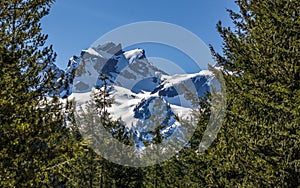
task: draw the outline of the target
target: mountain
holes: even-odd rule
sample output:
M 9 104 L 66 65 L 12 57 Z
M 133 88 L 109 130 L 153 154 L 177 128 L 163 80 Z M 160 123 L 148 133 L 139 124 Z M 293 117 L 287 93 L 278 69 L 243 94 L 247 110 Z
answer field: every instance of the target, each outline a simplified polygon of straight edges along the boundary
M 90 48 L 81 52 L 80 56 L 74 56 L 70 58 L 68 65 L 65 71 L 60 70 L 52 65 L 51 71 L 57 72 L 56 83 L 64 83 L 57 91 L 61 98 L 70 97 L 74 97 L 78 105 L 84 105 L 89 98 L 91 92 L 95 86 L 99 87 L 103 87 L 103 80 L 99 78 L 104 75 L 107 77 L 106 83 L 112 88 L 110 95 L 115 100 L 111 108 L 108 109 L 114 119 L 121 118 L 125 123 L 126 128 L 132 132 L 136 146 L 141 147 L 147 142 L 151 143 L 154 136 L 153 132 L 158 125 L 159 127 L 159 132 L 165 140 L 177 129 L 181 128 L 180 118 L 188 118 L 192 111 L 199 96 L 204 96 L 209 89 L 210 81 L 213 80 L 211 71 L 205 70 L 192 74 L 183 74 L 169 75 L 155 66 L 147 59 L 145 50 L 139 48 L 128 51 L 123 51 L 121 44 L 116 45 L 110 42 L 96 47 Z

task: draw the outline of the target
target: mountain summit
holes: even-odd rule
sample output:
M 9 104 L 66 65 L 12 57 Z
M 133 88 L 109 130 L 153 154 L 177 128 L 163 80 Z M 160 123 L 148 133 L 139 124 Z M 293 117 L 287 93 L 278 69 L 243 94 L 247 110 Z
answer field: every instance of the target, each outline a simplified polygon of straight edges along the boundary
M 78 105 L 84 105 L 94 87 L 103 87 L 103 81 L 98 76 L 106 74 L 108 86 L 112 86 L 111 96 L 114 100 L 112 107 L 108 109 L 114 119 L 121 118 L 126 125 L 134 134 L 135 143 L 140 147 L 144 141 L 151 141 L 152 137 L 151 132 L 157 124 L 161 127 L 160 132 L 165 138 L 174 133 L 174 130 L 179 128 L 182 124 L 178 121 L 178 117 L 187 118 L 195 106 L 194 102 L 198 99 L 199 96 L 204 96 L 209 89 L 210 82 L 212 78 L 212 72 L 205 70 L 192 74 L 183 74 L 169 75 L 158 67 L 155 66 L 147 59 L 145 50 L 139 48 L 128 51 L 123 51 L 122 46 L 110 42 L 99 46 L 90 48 L 82 51 L 79 57 L 75 56 L 71 57 L 68 63 L 68 66 L 64 72 L 60 70 L 55 69 L 60 75 L 64 74 L 64 87 L 59 89 L 59 93 L 61 97 L 74 97 Z M 75 75 L 71 73 L 76 71 Z

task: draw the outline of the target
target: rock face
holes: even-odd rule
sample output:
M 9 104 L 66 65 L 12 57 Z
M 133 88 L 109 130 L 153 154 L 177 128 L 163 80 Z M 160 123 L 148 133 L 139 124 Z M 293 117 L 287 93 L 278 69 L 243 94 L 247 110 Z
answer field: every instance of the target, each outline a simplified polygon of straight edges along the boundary
M 102 87 L 104 81 L 99 79 L 99 75 L 104 75 L 108 78 L 107 83 L 113 88 L 110 96 L 114 98 L 114 102 L 109 111 L 114 119 L 121 118 L 128 128 L 132 131 L 136 145 L 142 146 L 144 142 L 151 141 L 155 127 L 159 126 L 161 135 L 166 138 L 181 126 L 176 117 L 179 115 L 186 116 L 193 108 L 193 101 L 202 96 L 209 90 L 209 86 L 212 75 L 210 71 L 203 71 L 193 74 L 183 74 L 169 75 L 152 64 L 146 57 L 146 52 L 142 49 L 136 49 L 128 51 L 123 51 L 121 44 L 107 43 L 106 44 L 91 48 L 82 51 L 80 57 L 74 56 L 70 58 L 68 65 L 65 71 L 61 71 L 56 66 L 55 70 L 58 74 L 57 82 L 62 81 L 58 79 L 63 74 L 63 85 L 58 91 L 61 97 L 67 97 L 71 95 L 76 97 L 87 96 L 86 94 L 91 92 L 95 86 Z

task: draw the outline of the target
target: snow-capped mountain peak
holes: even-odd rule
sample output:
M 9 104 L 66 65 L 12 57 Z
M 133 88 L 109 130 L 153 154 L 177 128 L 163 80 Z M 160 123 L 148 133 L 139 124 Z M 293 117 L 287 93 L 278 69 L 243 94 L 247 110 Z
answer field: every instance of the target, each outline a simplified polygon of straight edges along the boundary
M 99 58 L 104 58 L 104 57 L 92 48 L 88 48 L 87 50 L 82 50 L 81 54 L 84 55 L 88 55 L 92 57 Z
M 89 95 L 95 86 L 99 87 L 103 87 L 103 80 L 98 77 L 105 74 L 109 78 L 105 81 L 112 89 L 109 97 L 114 98 L 114 102 L 108 110 L 114 120 L 121 118 L 128 129 L 132 130 L 136 144 L 140 146 L 141 144 L 136 142 L 151 141 L 153 131 L 157 125 L 161 128 L 160 132 L 166 137 L 181 125 L 176 116 L 186 117 L 194 107 L 193 100 L 205 94 L 209 89 L 210 80 L 212 76 L 211 71 L 203 71 L 192 74 L 183 74 L 169 75 L 162 70 L 152 64 L 146 57 L 145 50 L 139 48 L 123 52 L 121 44 L 108 43 L 90 48 L 86 50 L 82 50 L 80 57 L 74 56 L 70 59 L 66 71 L 64 72 L 65 86 L 59 90 L 61 96 L 74 96 L 78 106 L 84 105 L 84 101 L 87 101 Z M 152 131 L 147 132 L 150 128 Z M 75 70 L 76 74 L 72 74 Z
M 146 52 L 142 49 L 138 48 L 136 49 L 124 52 L 125 59 L 126 58 L 129 62 L 131 64 L 135 62 L 135 61 L 140 59 L 144 59 L 146 58 L 145 53 Z

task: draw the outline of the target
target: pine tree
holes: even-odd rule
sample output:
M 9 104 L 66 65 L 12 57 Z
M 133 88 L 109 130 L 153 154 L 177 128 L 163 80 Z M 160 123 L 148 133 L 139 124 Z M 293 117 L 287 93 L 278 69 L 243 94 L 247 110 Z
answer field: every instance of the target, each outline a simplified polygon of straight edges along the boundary
M 199 156 L 208 165 L 201 176 L 209 186 L 248 187 L 296 187 L 300 185 L 300 167 L 299 163 L 300 139 L 299 99 L 300 93 L 300 68 L 299 53 L 300 5 L 299 1 L 293 0 L 238 0 L 237 3 L 240 9 L 239 13 L 228 10 L 235 26 L 234 30 L 222 27 L 221 22 L 216 26 L 224 41 L 223 56 L 212 51 L 219 65 L 223 67 L 227 90 L 227 99 L 228 105 L 225 120 L 216 142 L 207 150 L 208 154 Z
M 67 183 L 68 186 L 91 187 L 135 187 L 136 170 L 134 168 L 122 166 L 106 160 L 101 154 L 107 155 L 105 154 L 109 151 L 98 151 L 107 148 L 111 148 L 118 149 L 106 138 L 107 134 L 111 134 L 114 138 L 118 139 L 122 144 L 132 145 L 132 141 L 129 132 L 121 120 L 113 120 L 107 108 L 111 107 L 113 100 L 110 95 L 112 88 L 108 84 L 108 77 L 105 75 L 100 75 L 99 79 L 101 82 L 101 86 L 97 86 L 91 93 L 90 98 L 87 102 L 76 114 L 76 122 L 73 124 L 78 124 L 80 131 L 83 137 L 80 139 L 81 145 L 81 150 L 76 157 L 76 160 L 66 165 L 68 169 L 64 172 L 74 180 Z M 115 156 L 116 160 L 121 156 Z M 107 133 L 103 133 L 104 130 Z
M 54 95 L 52 99 L 45 97 L 54 89 L 52 81 L 53 76 L 51 70 L 45 71 L 48 64 L 53 62 L 55 58 L 55 54 L 51 46 L 46 48 L 45 43 L 47 36 L 41 33 L 40 19 L 49 13 L 49 9 L 53 1 L 51 0 L 2 0 L 0 3 L 0 38 L 1 42 L 0 47 L 0 120 L 1 124 L 0 139 L 0 164 L 1 168 L 0 175 L 0 187 L 27 187 L 58 186 L 64 182 L 64 178 L 59 173 L 59 164 L 67 160 L 72 157 L 72 148 L 69 142 L 70 135 L 69 130 L 66 126 L 65 116 L 64 112 L 68 110 L 61 103 L 58 97 Z
M 240 8 L 239 14 L 229 10 L 232 19 L 236 26 L 234 30 L 230 28 L 223 28 L 220 22 L 217 27 L 224 41 L 224 55 L 218 54 L 212 49 L 213 54 L 222 70 L 226 81 L 227 109 L 225 120 L 217 138 L 207 150 L 201 153 L 195 152 L 202 136 L 210 115 L 209 111 L 203 109 L 198 113 L 199 123 L 198 127 L 190 142 L 190 147 L 185 147 L 173 158 L 159 165 L 164 178 L 159 183 L 160 187 L 299 187 L 300 183 L 299 148 L 300 127 L 299 112 L 299 85 L 299 27 L 299 13 L 300 5 L 298 1 L 266 1 L 258 0 L 253 1 L 241 0 L 236 1 Z M 201 106 L 207 108 L 210 103 L 200 100 Z M 153 168 L 146 176 L 152 178 Z

